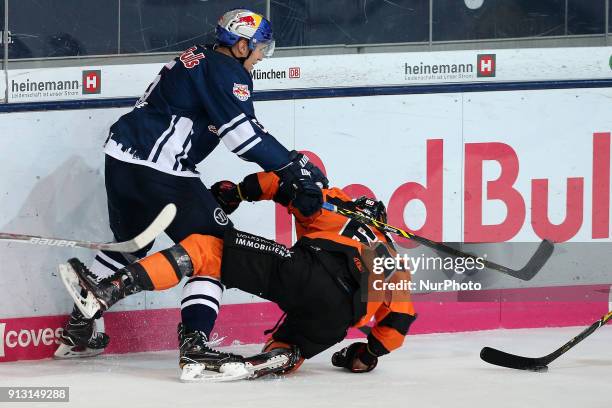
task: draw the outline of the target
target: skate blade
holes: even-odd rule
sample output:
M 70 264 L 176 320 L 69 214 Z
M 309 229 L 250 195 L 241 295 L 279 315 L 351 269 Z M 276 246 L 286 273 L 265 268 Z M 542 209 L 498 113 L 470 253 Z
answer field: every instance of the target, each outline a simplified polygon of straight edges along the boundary
M 283 370 L 289 361 L 288 355 L 277 355 L 262 363 L 254 365 L 250 363 L 246 363 L 246 366 L 250 373 L 248 379 L 253 379 L 257 378 L 278 372 Z
M 90 319 L 94 317 L 97 312 L 101 309 L 101 305 L 92 293 L 85 288 L 87 291 L 87 295 L 85 298 L 81 296 L 81 290 L 83 287 L 81 286 L 79 278 L 77 274 L 69 264 L 60 264 L 58 267 L 58 272 L 63 283 L 66 289 L 85 318 Z
M 221 382 L 241 380 L 248 377 L 251 373 L 243 363 L 228 363 L 221 366 L 219 372 L 210 371 L 205 369 L 205 365 L 201 364 L 188 364 L 183 366 L 180 381 L 188 383 Z
M 71 359 L 92 357 L 96 356 L 104 352 L 104 349 L 95 349 L 85 348 L 80 350 L 75 346 L 71 346 L 64 344 L 60 344 L 58 348 L 55 352 L 53 357 L 56 359 Z

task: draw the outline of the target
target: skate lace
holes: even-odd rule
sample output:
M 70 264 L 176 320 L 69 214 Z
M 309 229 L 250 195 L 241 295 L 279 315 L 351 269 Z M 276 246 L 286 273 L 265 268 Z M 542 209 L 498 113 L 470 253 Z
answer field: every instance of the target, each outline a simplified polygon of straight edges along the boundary
M 98 284 L 103 283 L 109 283 L 109 282 L 114 279 L 109 279 L 112 278 L 112 277 L 116 278 L 118 274 L 118 272 L 116 272 L 109 276 L 105 278 L 103 278 L 95 274 L 82 262 L 79 259 L 75 258 L 74 260 L 83 271 L 93 280 Z M 108 278 L 109 280 L 107 281 Z
M 217 333 L 213 333 L 208 341 L 205 341 L 204 344 L 208 347 L 216 347 L 220 345 L 226 337 L 227 336 L 220 337 Z
M 220 337 L 217 333 L 213 333 L 210 340 L 205 340 L 201 341 L 199 345 L 203 351 L 206 351 L 211 353 L 218 354 L 225 357 L 237 357 L 239 356 L 233 353 L 219 351 L 215 347 L 219 346 L 227 336 Z M 194 339 L 188 337 L 183 340 L 180 346 L 181 349 L 189 343 L 194 341 Z M 207 339 L 206 335 L 202 332 L 198 332 L 202 339 Z

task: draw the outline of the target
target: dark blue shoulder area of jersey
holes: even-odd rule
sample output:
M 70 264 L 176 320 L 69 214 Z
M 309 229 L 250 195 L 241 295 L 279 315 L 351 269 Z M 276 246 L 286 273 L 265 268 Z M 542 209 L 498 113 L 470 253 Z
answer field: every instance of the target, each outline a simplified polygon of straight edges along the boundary
M 222 83 L 238 83 L 246 85 L 252 90 L 253 84 L 251 76 L 243 66 L 242 63 L 231 56 L 226 55 L 207 47 L 203 50 L 206 62 L 206 68 L 215 81 Z

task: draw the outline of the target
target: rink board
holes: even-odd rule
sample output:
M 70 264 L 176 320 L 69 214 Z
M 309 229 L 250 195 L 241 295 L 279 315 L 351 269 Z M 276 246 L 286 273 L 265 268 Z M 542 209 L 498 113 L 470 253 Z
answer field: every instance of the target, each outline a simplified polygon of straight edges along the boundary
M 390 224 L 411 229 L 436 240 L 535 241 L 545 237 L 561 241 L 610 241 L 610 133 L 612 129 L 612 88 L 479 92 L 456 92 L 283 100 L 256 102 L 259 120 L 287 147 L 308 151 L 326 170 L 332 183 L 355 195 L 371 194 L 388 204 Z M 103 183 L 103 158 L 101 147 L 111 123 L 129 108 L 4 113 L 0 115 L 0 165 L 8 176 L 0 178 L 0 230 L 79 239 L 110 240 Z M 49 357 L 54 346 L 52 338 L 70 310 L 70 301 L 54 271 L 57 264 L 74 255 L 89 263 L 94 254 L 85 250 L 37 247 L 14 243 L 0 243 L 0 311 L 0 330 L 4 353 L 0 361 Z M 425 302 L 417 305 L 420 316 L 413 333 L 477 330 L 494 328 L 581 325 L 597 317 L 605 308 L 603 303 L 552 302 L 538 306 L 518 300 L 506 303 L 498 292 L 490 302 Z M 123 352 L 173 348 L 181 287 L 166 292 L 139 294 L 120 303 L 106 320 L 114 340 L 110 352 Z M 261 342 L 263 329 L 273 326 L 279 313 L 256 297 L 228 290 L 218 328 L 230 341 Z M 289 244 L 292 237 L 291 218 L 271 203 L 245 204 L 232 216 L 238 228 Z M 221 178 L 237 181 L 258 167 L 238 160 L 223 147 L 219 147 L 200 169 L 207 185 Z M 578 282 L 582 272 L 569 263 L 554 271 L 569 282 Z M 490 199 L 486 192 L 493 188 L 506 194 L 508 201 Z M 169 241 L 162 238 L 155 248 L 167 246 Z
M 478 293 L 478 295 L 490 298 L 492 302 L 459 300 L 456 293 L 448 293 L 446 301 L 429 301 L 426 296 L 414 295 L 418 317 L 410 330 L 410 335 L 434 333 L 447 333 L 499 329 L 554 327 L 588 325 L 608 311 L 608 303 L 604 301 L 592 302 L 565 302 L 533 301 L 528 289 L 518 290 Z M 176 349 L 178 345 L 176 330 L 181 315 L 178 308 L 117 312 L 110 312 L 105 315 L 105 330 L 112 340 L 106 352 L 112 354 Z M 68 319 L 64 315 L 3 319 L 0 325 L 0 362 L 40 359 L 51 357 L 57 346 L 56 336 Z M 213 333 L 226 339 L 220 344 L 226 346 L 240 344 L 261 344 L 265 342 L 264 330 L 272 328 L 283 313 L 272 302 L 244 304 L 226 304 L 222 308 Z M 593 287 L 567 287 L 540 291 L 540 295 L 553 296 L 566 291 L 592 293 Z M 363 338 L 364 334 L 352 328 L 349 332 L 349 338 Z M 523 297 L 523 301 L 511 297 Z
M 347 87 L 374 87 L 467 84 L 486 84 L 533 81 L 543 82 L 564 81 L 585 81 L 610 79 L 610 58 L 612 47 L 573 47 L 569 48 L 541 48 L 390 53 L 377 53 L 309 56 L 266 59 L 256 65 L 252 75 L 256 91 L 317 89 Z M 86 100 L 91 101 L 102 98 L 116 98 L 140 96 L 164 65 L 164 62 L 143 64 L 37 68 L 8 70 L 8 80 L 0 82 L 0 95 L 7 94 L 9 103 Z

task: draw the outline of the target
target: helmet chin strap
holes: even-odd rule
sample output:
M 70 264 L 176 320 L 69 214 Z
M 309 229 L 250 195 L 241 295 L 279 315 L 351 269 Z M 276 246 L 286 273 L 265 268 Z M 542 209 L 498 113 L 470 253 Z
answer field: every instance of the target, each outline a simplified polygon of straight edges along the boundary
M 249 49 L 249 52 L 246 57 L 239 57 L 234 53 L 233 48 L 234 47 L 230 47 L 230 51 L 233 57 L 239 61 L 244 65 L 245 61 L 250 57 L 253 51 L 254 50 Z

